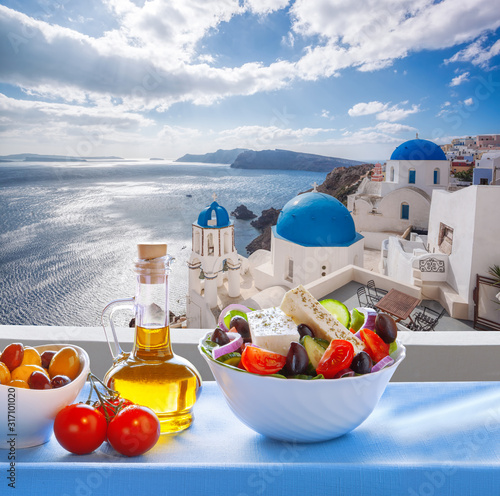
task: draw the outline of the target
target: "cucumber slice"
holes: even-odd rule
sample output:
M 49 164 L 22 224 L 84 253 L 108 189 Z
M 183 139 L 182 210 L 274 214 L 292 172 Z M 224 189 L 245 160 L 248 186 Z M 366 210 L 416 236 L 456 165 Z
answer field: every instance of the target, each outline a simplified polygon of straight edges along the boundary
M 350 328 L 351 315 L 347 307 L 341 302 L 337 300 L 331 299 L 326 299 L 318 302 L 325 307 L 336 319 L 348 329 Z
M 389 349 L 389 356 L 397 350 L 397 342 L 395 341 L 391 343 L 390 342 Z
M 241 360 L 241 354 L 236 352 L 233 352 L 225 354 L 217 359 L 220 362 L 233 366 L 238 367 L 239 364 Z
M 326 349 L 323 345 L 322 341 L 328 345 L 328 342 L 311 337 L 311 336 L 306 335 L 301 339 L 301 343 L 304 347 L 308 355 L 311 367 L 315 371 L 318 365 L 320 360 L 324 353 Z

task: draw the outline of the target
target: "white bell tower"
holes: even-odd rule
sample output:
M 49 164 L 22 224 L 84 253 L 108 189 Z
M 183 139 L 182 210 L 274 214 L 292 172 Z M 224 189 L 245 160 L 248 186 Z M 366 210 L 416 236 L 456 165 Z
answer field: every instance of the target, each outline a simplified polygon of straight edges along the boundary
M 192 224 L 192 251 L 188 262 L 189 274 L 189 285 L 187 301 L 187 326 L 193 328 L 212 328 L 216 323 L 211 309 L 218 306 L 217 291 L 227 278 L 227 291 L 229 297 L 240 297 L 240 278 L 241 264 L 234 244 L 234 226 L 229 217 L 227 210 L 216 202 L 217 196 L 214 192 L 213 199 L 214 201 L 199 214 L 197 222 Z

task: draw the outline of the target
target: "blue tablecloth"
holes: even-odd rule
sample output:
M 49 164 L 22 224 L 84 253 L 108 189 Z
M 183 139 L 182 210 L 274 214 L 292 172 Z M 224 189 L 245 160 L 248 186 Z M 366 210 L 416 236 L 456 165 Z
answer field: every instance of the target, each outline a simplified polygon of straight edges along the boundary
M 390 383 L 377 408 L 363 424 L 351 433 L 332 441 L 314 444 L 290 444 L 267 439 L 241 424 L 228 408 L 216 384 L 208 382 L 204 384 L 201 396 L 195 407 L 195 422 L 189 430 L 172 437 L 162 437 L 155 448 L 141 457 L 125 458 L 106 445 L 90 455 L 82 456 L 71 455 L 59 446 L 54 438 L 44 446 L 16 451 L 16 491 L 8 487 L 7 452 L 0 450 L 0 494 L 49 496 L 134 495 L 146 494 L 157 495 L 249 496 L 254 495 L 353 495 L 368 496 L 496 495 L 500 495 L 500 383 Z

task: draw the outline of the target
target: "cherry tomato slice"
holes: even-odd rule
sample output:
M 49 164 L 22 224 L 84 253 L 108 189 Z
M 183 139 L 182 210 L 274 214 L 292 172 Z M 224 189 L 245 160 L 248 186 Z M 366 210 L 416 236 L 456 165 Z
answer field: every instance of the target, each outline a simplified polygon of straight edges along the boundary
M 56 415 L 54 423 L 54 433 L 61 446 L 72 453 L 80 455 L 90 453 L 98 448 L 103 442 L 106 436 L 107 423 L 103 414 L 87 404 L 80 403 L 69 405 L 64 408 Z
M 385 343 L 376 333 L 369 329 L 360 329 L 361 340 L 365 343 L 366 349 L 365 351 L 367 352 L 375 363 L 379 361 L 389 354 L 389 344 Z
M 270 375 L 278 372 L 286 365 L 286 356 L 281 355 L 276 353 L 253 346 L 246 346 L 242 354 L 241 363 L 245 369 L 249 372 L 262 375 Z
M 130 405 L 119 411 L 109 424 L 107 434 L 109 442 L 113 448 L 121 454 L 131 457 L 143 454 L 152 448 L 157 442 L 160 436 L 160 423 L 155 413 L 148 407 L 137 405 Z
M 352 344 L 345 340 L 332 340 L 319 362 L 316 370 L 317 374 L 323 374 L 325 378 L 330 379 L 335 378 L 336 374 L 342 370 L 348 368 L 351 364 L 354 354 L 354 349 Z

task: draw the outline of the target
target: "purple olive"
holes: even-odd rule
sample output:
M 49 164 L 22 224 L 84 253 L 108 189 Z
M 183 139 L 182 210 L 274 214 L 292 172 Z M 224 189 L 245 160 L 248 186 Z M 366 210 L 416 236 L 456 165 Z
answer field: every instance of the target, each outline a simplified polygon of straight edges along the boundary
M 234 327 L 238 333 L 242 336 L 244 342 L 251 342 L 251 336 L 248 322 L 245 318 L 241 316 L 236 315 L 231 318 L 229 327 L 231 331 Z
M 314 334 L 312 330 L 305 324 L 300 324 L 297 326 L 297 330 L 301 338 L 305 336 L 306 335 L 313 337 L 314 337 Z
M 222 346 L 230 342 L 230 340 L 226 332 L 225 332 L 219 328 L 216 328 L 213 333 L 211 339 L 213 342 L 221 346 Z
M 304 346 L 297 342 L 292 342 L 288 352 L 286 361 L 285 368 L 288 374 L 293 376 L 294 375 L 303 374 L 307 368 L 309 363 L 309 359 L 308 355 Z

